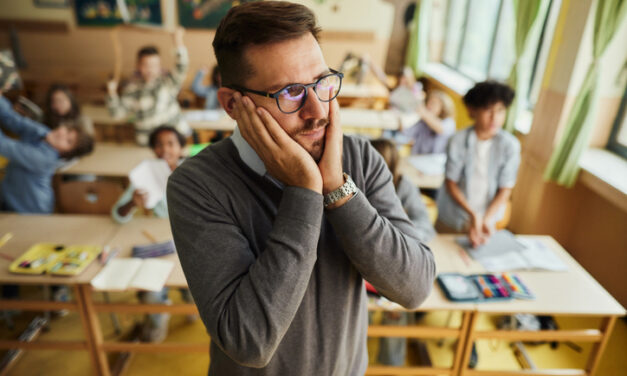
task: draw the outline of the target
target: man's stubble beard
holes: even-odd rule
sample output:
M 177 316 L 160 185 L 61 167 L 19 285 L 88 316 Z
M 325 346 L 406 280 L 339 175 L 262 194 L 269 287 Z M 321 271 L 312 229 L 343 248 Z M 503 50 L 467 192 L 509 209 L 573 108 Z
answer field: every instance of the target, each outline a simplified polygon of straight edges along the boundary
M 315 142 L 311 145 L 311 150 L 308 150 L 304 145 L 300 144 L 296 138 L 301 132 L 311 131 L 320 127 L 328 126 L 328 118 L 314 120 L 309 118 L 302 127 L 295 130 L 289 133 L 289 136 L 302 146 L 312 157 L 317 164 L 323 156 L 324 152 L 326 135 L 319 140 Z

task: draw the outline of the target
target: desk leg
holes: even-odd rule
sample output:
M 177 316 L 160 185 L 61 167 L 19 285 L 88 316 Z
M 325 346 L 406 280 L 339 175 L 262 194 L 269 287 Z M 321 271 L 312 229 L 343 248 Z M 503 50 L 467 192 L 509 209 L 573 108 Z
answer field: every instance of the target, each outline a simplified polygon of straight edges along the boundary
M 474 340 L 474 332 L 479 313 L 475 311 L 467 312 L 464 314 L 469 316 L 468 319 L 467 330 L 466 334 L 461 334 L 465 337 L 465 341 L 462 347 L 463 355 L 461 359 L 461 364 L 458 364 L 458 375 L 461 376 L 465 375 L 468 368 L 469 363 Z M 457 354 L 455 360 L 457 362 Z
M 88 348 L 95 370 L 95 374 L 99 376 L 110 376 L 110 372 L 106 352 L 102 349 L 103 338 L 97 314 L 94 308 L 91 293 L 91 286 L 85 284 L 76 286 L 76 296 L 79 304 L 81 317 L 87 339 Z
M 586 369 L 588 375 L 593 376 L 596 374 L 603 352 L 604 352 L 612 332 L 614 326 L 616 321 L 616 316 L 604 317 L 601 325 L 600 330 L 603 334 L 601 341 L 594 344 L 590 353 Z
M 469 311 L 462 311 L 462 321 L 456 346 L 453 363 L 452 375 L 459 375 L 461 368 L 462 364 L 462 360 L 466 346 L 466 344 L 469 334 L 469 328 L 473 312 Z M 447 327 L 453 313 L 453 312 L 451 311 L 447 320 Z

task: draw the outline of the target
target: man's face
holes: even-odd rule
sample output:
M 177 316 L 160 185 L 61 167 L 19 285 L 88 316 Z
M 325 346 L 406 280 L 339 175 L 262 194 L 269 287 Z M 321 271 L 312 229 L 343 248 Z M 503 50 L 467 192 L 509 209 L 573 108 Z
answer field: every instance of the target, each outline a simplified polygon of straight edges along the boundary
M 507 113 L 507 107 L 500 101 L 483 108 L 473 109 L 469 109 L 470 115 L 475 122 L 475 127 L 478 133 L 490 138 L 494 136 L 503 126 L 505 122 Z
M 138 62 L 137 68 L 143 80 L 147 82 L 151 82 L 159 77 L 162 73 L 160 56 L 155 54 L 143 56 Z
M 307 84 L 312 83 L 329 72 L 318 43 L 311 34 L 307 34 L 299 38 L 273 44 L 249 47 L 244 53 L 244 57 L 253 69 L 253 76 L 242 84 L 245 88 L 273 93 L 281 89 L 287 85 L 296 83 Z M 275 99 L 249 93 L 245 93 L 258 107 L 262 107 L 269 111 L 274 118 L 290 137 L 303 147 L 316 161 L 320 160 L 324 150 L 326 127 L 328 123 L 329 103 L 321 102 L 316 95 L 312 88 L 308 88 L 306 102 L 300 110 L 294 113 L 286 114 L 280 111 Z

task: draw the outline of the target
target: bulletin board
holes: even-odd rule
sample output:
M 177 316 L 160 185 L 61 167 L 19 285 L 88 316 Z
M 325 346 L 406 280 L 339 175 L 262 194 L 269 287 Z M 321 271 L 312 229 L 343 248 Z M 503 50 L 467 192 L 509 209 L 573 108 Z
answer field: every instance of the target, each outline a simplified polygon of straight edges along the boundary
M 238 1 L 228 0 L 177 0 L 178 4 L 179 25 L 186 28 L 205 29 L 215 29 L 231 7 L 244 3 L 250 2 L 256 0 L 242 0 Z
M 123 23 L 122 16 L 116 0 L 74 0 L 74 8 L 78 26 L 114 26 Z M 161 0 L 124 0 L 130 16 L 130 22 L 143 24 L 158 25 L 162 25 L 162 15 Z

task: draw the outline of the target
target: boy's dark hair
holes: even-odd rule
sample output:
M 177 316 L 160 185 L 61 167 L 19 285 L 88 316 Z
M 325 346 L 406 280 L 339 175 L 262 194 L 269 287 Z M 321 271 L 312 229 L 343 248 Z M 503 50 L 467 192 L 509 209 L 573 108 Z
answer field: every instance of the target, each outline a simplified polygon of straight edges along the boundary
M 485 108 L 501 101 L 508 108 L 511 104 L 515 95 L 515 91 L 507 85 L 496 81 L 489 80 L 483 82 L 477 83 L 474 87 L 469 90 L 463 98 L 463 101 L 466 106 L 472 108 Z
M 144 46 L 138 51 L 137 56 L 137 61 L 139 61 L 144 57 L 154 55 L 159 55 L 159 53 L 158 49 L 154 46 Z
M 264 1 L 247 3 L 231 8 L 219 24 L 214 38 L 213 45 L 221 75 L 223 86 L 234 85 L 241 85 L 254 73 L 251 66 L 244 58 L 244 52 L 249 46 L 275 43 L 298 38 L 310 32 L 317 41 L 321 30 L 317 24 L 315 16 L 312 11 L 303 5 L 279 1 Z
M 181 147 L 184 147 L 186 143 L 186 138 L 172 126 L 163 125 L 156 128 L 150 133 L 149 138 L 149 145 L 151 149 L 154 149 L 156 145 L 158 135 L 162 132 L 171 132 L 175 134 L 179 143 Z
M 56 83 L 51 85 L 46 95 L 46 98 L 44 112 L 44 124 L 51 129 L 54 129 L 67 122 L 76 120 L 80 114 L 80 107 L 76 99 L 67 85 L 58 83 Z M 52 95 L 58 91 L 63 92 L 68 98 L 71 104 L 71 108 L 68 114 L 64 115 L 54 114 L 52 108 Z
M 94 145 L 94 140 L 92 136 L 85 131 L 82 127 L 70 124 L 72 122 L 67 122 L 61 125 L 66 126 L 71 130 L 77 133 L 75 148 L 67 152 L 60 154 L 60 157 L 66 159 L 71 159 L 83 156 L 89 154 L 93 151 Z

